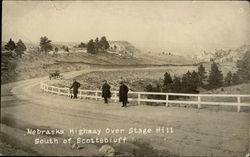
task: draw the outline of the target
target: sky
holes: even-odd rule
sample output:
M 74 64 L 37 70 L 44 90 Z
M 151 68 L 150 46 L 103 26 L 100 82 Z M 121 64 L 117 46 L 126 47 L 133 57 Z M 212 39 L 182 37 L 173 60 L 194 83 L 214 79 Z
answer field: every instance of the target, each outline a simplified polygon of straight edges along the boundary
M 39 42 L 40 36 L 46 36 L 53 42 L 86 42 L 97 37 L 106 36 L 108 40 L 113 40 L 117 41 L 121 40 L 129 41 L 143 51 L 160 52 L 173 52 L 185 54 L 198 53 L 202 50 L 211 51 L 218 49 L 233 49 L 245 44 L 250 44 L 250 3 L 246 1 L 182 1 L 180 2 L 174 1 L 81 1 L 3 1 L 2 28 L 2 40 L 7 41 L 11 38 L 16 41 L 21 38 L 24 42 Z

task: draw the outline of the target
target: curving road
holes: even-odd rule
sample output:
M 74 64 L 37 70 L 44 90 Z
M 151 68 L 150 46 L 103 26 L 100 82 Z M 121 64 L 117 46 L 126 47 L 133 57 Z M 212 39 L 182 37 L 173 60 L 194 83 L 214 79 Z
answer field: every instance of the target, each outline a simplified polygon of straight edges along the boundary
M 78 150 L 72 150 L 70 146 L 66 144 L 52 145 L 35 145 L 34 140 L 35 136 L 26 135 L 26 128 L 48 128 L 53 129 L 57 128 L 66 130 L 65 134 L 58 138 L 77 137 L 76 135 L 70 135 L 68 130 L 72 128 L 88 128 L 97 129 L 116 128 L 128 130 L 130 128 L 150 128 L 153 130 L 158 127 L 173 128 L 174 133 L 153 133 L 145 135 L 141 134 L 101 134 L 102 137 L 114 137 L 127 136 L 130 142 L 140 139 L 154 148 L 158 150 L 163 150 L 181 156 L 193 156 L 197 155 L 201 156 L 245 156 L 249 147 L 249 113 L 243 113 L 219 111 L 219 112 L 189 108 L 169 107 L 160 106 L 156 107 L 152 106 L 131 106 L 127 108 L 120 107 L 120 104 L 112 102 L 107 105 L 99 101 L 80 99 L 74 100 L 64 96 L 60 96 L 42 92 L 39 88 L 40 81 L 47 78 L 38 78 L 1 85 L 1 121 L 2 119 L 1 131 L 6 134 L 12 137 L 17 141 L 12 144 L 20 143 L 24 149 L 28 149 L 42 155 L 98 155 L 98 146 L 93 144 L 83 145 L 84 149 Z M 77 71 L 63 74 L 67 79 L 92 70 L 86 70 L 84 71 Z M 38 135 L 39 138 L 49 138 L 46 136 Z

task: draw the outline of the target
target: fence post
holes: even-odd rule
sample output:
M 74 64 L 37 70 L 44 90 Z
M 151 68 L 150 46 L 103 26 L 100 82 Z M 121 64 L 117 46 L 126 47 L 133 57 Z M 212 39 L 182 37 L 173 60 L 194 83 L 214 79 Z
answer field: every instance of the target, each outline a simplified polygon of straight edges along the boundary
M 49 86 L 45 85 L 44 84 L 45 92 L 48 92 L 48 87 Z
M 58 86 L 57 90 L 59 96 L 60 94 L 60 88 Z
M 240 112 L 240 96 L 237 96 L 237 112 Z
M 202 108 L 201 107 L 201 98 L 202 97 L 198 96 L 198 109 Z
M 141 96 L 139 92 L 138 93 L 138 105 L 140 105 L 140 101 L 141 97 L 140 99 Z
M 169 106 L 168 101 L 168 94 L 166 94 L 166 106 L 168 107 Z
M 71 96 L 70 92 L 70 88 L 67 88 L 68 92 L 68 96 L 70 97 Z
M 80 89 L 80 93 L 79 96 L 81 100 L 82 98 L 82 91 Z
M 96 102 L 98 99 L 98 94 L 97 90 L 95 94 L 96 96 Z
M 117 92 L 115 90 L 114 95 L 115 93 L 114 97 L 116 103 L 117 101 Z

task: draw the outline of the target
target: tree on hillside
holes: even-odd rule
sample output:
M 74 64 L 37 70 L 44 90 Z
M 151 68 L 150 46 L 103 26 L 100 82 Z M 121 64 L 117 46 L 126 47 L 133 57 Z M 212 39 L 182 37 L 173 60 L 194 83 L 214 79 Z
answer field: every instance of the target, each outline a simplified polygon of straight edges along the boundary
M 170 73 L 166 72 L 164 75 L 164 80 L 163 84 L 166 85 L 173 83 L 172 77 L 171 77 Z
M 229 71 L 226 76 L 224 80 L 224 85 L 229 86 L 232 84 L 232 80 L 233 76 L 231 71 Z
M 237 73 L 234 73 L 232 77 L 232 84 L 235 85 L 239 84 L 240 82 L 240 78 Z
M 194 71 L 191 73 L 189 70 L 187 73 L 183 75 L 182 80 L 182 92 L 187 93 L 198 93 L 197 88 L 199 84 L 199 80 L 198 73 Z
M 63 44 L 62 48 L 64 51 L 69 52 L 69 47 L 64 45 Z
M 87 44 L 87 52 L 90 53 L 94 54 L 95 52 L 95 48 L 93 39 L 91 39 Z
M 58 50 L 58 47 L 55 47 L 55 50 L 53 51 L 58 52 L 59 48 Z
M 211 65 L 211 69 L 208 80 L 208 87 L 212 89 L 221 87 L 223 84 L 223 75 L 219 69 L 217 64 L 214 61 Z
M 242 82 L 246 82 L 247 84 L 250 80 L 250 51 L 247 51 L 244 55 L 241 60 L 238 60 L 236 65 L 238 69 L 237 72 L 238 76 L 239 75 L 241 83 Z
M 193 93 L 197 93 L 197 91 L 198 93 L 197 88 L 199 84 L 199 76 L 197 72 L 193 71 L 191 74 L 190 83 L 190 91 Z
M 203 84 L 203 82 L 206 78 L 206 72 L 204 66 L 202 64 L 198 67 L 198 71 L 199 85 L 202 86 Z
M 170 74 L 171 73 L 166 72 L 164 75 L 163 86 L 163 91 L 165 92 L 169 92 L 171 89 L 171 85 L 173 82 L 172 78 Z
M 25 50 L 26 52 L 26 47 L 24 43 L 23 43 L 21 39 L 18 39 L 20 40 L 16 43 L 16 47 L 15 51 L 18 57 L 19 56 L 21 58 L 22 58 L 22 54 L 23 54 Z
M 180 93 L 182 90 L 182 85 L 180 77 L 174 76 L 173 82 L 171 87 L 172 91 L 172 92 L 176 93 Z
M 150 92 L 154 91 L 153 90 L 153 86 L 150 84 L 145 87 L 145 91 Z
M 182 92 L 187 93 L 189 93 L 190 88 L 191 84 L 190 85 L 191 79 L 191 74 L 188 70 L 188 72 L 182 76 Z
M 174 76 L 173 81 L 174 82 L 170 84 L 169 87 L 168 91 L 167 92 L 179 93 L 182 92 L 182 83 L 180 77 Z M 174 96 L 170 95 L 169 98 L 169 100 L 174 100 L 178 98 L 180 96 Z
M 54 49 L 53 56 L 55 56 L 59 50 L 58 47 L 55 47 Z
M 82 42 L 77 46 L 80 48 L 86 48 L 86 44 Z
M 104 35 L 103 37 L 101 37 L 100 43 L 100 47 L 102 51 L 106 50 L 107 49 L 110 47 L 109 43 Z
M 65 49 L 66 52 L 69 52 L 69 48 L 68 45 Z
M 101 47 L 98 36 L 95 40 L 94 44 L 95 52 L 97 53 Z
M 40 38 L 40 44 L 41 50 L 43 53 L 44 51 L 46 55 L 50 50 L 52 50 L 53 49 L 51 43 L 53 41 L 49 40 L 46 36 Z
M 10 38 L 10 39 L 6 45 L 4 47 L 6 50 L 11 51 L 15 50 L 16 49 L 16 45 L 14 41 Z

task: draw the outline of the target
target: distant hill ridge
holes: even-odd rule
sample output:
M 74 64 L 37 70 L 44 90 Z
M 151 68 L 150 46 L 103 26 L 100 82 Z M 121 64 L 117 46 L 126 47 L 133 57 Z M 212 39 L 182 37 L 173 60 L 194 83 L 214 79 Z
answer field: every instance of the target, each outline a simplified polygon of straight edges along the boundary
M 201 53 L 199 59 L 208 61 L 210 60 L 214 60 L 215 62 L 224 63 L 229 63 L 227 62 L 236 63 L 237 61 L 237 60 L 241 59 L 246 52 L 249 51 L 250 51 L 250 45 L 242 45 L 242 46 L 236 49 L 232 50 L 233 49 L 225 50 L 221 49 L 217 50 L 214 51 L 216 52 L 207 52 L 205 51 Z

